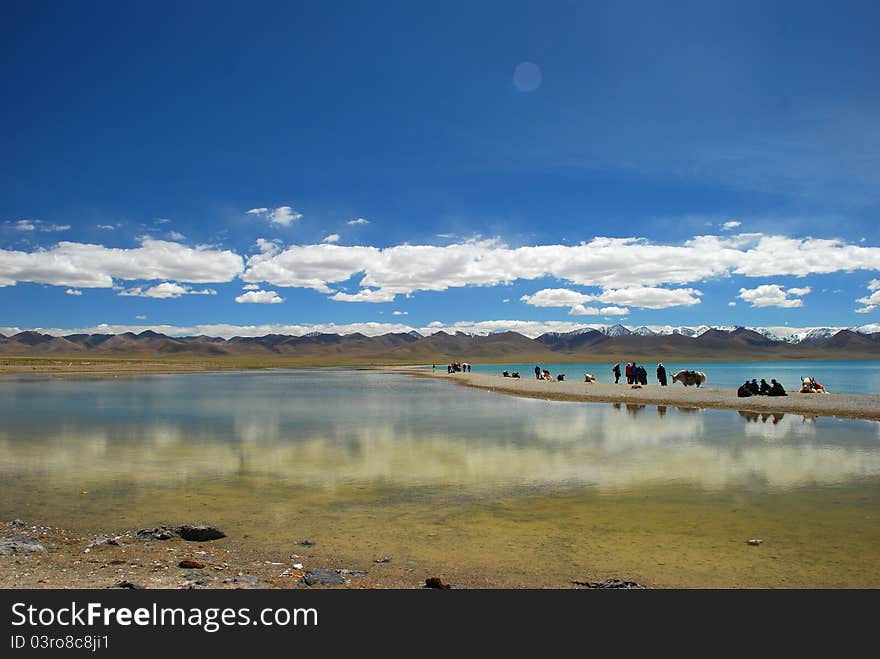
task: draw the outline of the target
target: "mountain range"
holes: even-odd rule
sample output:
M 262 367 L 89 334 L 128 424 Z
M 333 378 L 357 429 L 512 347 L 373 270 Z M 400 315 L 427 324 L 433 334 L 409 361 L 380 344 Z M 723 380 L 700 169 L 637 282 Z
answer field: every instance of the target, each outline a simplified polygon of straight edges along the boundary
M 9 336 L 0 335 L 0 356 L 37 357 L 138 357 L 251 358 L 308 363 L 445 363 L 449 361 L 496 362 L 559 362 L 623 360 L 693 360 L 850 359 L 880 359 L 880 326 L 870 325 L 852 329 L 830 328 L 812 328 L 780 335 L 780 328 L 713 327 L 629 327 L 614 325 L 609 327 L 585 328 L 565 333 L 548 333 L 532 338 L 511 331 L 480 335 L 439 331 L 426 336 L 415 331 L 378 335 L 313 333 L 300 336 L 273 334 L 256 337 L 237 336 L 229 338 L 202 336 L 173 337 L 150 330 L 117 334 L 74 334 L 55 336 L 34 331 L 25 331 Z

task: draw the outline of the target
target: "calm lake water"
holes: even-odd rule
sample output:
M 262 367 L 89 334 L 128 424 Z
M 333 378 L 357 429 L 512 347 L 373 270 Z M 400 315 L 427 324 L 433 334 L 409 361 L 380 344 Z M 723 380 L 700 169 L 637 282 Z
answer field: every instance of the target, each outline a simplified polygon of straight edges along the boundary
M 709 387 L 736 388 L 746 380 L 776 379 L 788 390 L 799 390 L 802 377 L 814 377 L 833 393 L 880 393 L 880 361 L 790 361 L 786 362 L 715 362 L 711 363 L 691 362 L 686 363 L 664 362 L 670 382 L 672 374 L 682 369 L 700 370 L 707 374 Z M 613 382 L 612 363 L 585 363 L 581 364 L 541 364 L 542 368 L 550 370 L 554 377 L 559 373 L 565 373 L 568 380 L 582 380 L 586 372 L 596 376 L 600 382 Z M 503 371 L 518 371 L 522 377 L 534 377 L 534 363 L 520 364 L 474 364 L 471 369 L 476 372 L 499 374 Z M 648 370 L 648 384 L 656 384 L 656 362 L 640 364 Z M 621 362 L 622 382 L 625 364 Z
M 374 371 L 312 370 L 174 375 L 111 379 L 7 379 L 0 382 L 0 516 L 98 532 L 198 521 L 222 525 L 233 542 L 286 558 L 297 539 L 308 538 L 347 566 L 370 565 L 376 556 L 391 555 L 399 565 L 462 580 L 479 576 L 486 585 L 567 587 L 574 578 L 620 576 L 659 586 L 859 586 L 880 587 L 880 426 L 874 422 L 625 405 L 567 403 L 510 397 L 430 379 Z M 765 540 L 759 549 L 745 544 L 753 536 Z

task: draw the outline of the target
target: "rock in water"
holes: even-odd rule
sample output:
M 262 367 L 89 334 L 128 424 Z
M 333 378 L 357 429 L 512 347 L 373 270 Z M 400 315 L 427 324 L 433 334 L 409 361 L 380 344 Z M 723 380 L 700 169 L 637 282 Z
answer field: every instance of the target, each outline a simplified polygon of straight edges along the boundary
M 225 533 L 215 526 L 201 525 L 184 525 L 179 527 L 175 530 L 182 539 L 189 541 L 201 542 L 219 539 L 226 537 Z
M 15 554 L 46 553 L 46 549 L 43 545 L 36 541 L 19 536 L 8 537 L 6 536 L 0 536 L 0 555 L 7 556 Z
M 307 571 L 302 578 L 302 582 L 309 586 L 320 585 L 328 586 L 335 585 L 345 585 L 345 580 L 337 571 L 328 569 L 316 569 Z

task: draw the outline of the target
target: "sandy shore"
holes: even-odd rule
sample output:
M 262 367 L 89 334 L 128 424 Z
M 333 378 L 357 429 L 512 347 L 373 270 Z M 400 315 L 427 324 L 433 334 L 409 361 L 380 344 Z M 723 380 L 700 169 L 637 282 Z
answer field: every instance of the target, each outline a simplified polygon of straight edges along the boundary
M 725 409 L 763 413 L 793 413 L 809 416 L 828 416 L 880 420 L 880 395 L 850 394 L 803 394 L 790 392 L 786 397 L 761 397 L 738 398 L 734 389 L 685 387 L 679 384 L 665 387 L 649 385 L 634 389 L 627 384 L 544 381 L 526 378 L 505 378 L 500 376 L 477 373 L 418 372 L 406 370 L 408 374 L 445 379 L 462 386 L 468 386 L 506 394 L 550 400 L 666 405 L 675 407 Z

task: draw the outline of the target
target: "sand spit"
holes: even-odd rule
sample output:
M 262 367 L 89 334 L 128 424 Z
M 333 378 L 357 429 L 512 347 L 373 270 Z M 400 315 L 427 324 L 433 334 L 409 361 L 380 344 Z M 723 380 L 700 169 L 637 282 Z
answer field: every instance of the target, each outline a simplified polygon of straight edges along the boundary
M 793 413 L 809 416 L 828 416 L 876 420 L 880 420 L 880 395 L 852 394 L 802 394 L 791 391 L 786 397 L 759 397 L 738 398 L 735 389 L 704 387 L 685 387 L 679 384 L 663 387 L 651 384 L 636 389 L 625 383 L 587 383 L 580 381 L 543 381 L 532 378 L 510 378 L 479 373 L 455 373 L 402 370 L 406 374 L 444 379 L 459 385 L 473 387 L 501 393 L 548 400 L 668 405 L 673 407 L 725 409 L 763 413 Z

